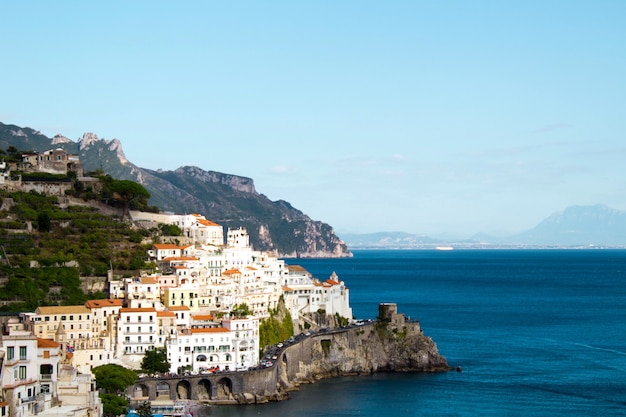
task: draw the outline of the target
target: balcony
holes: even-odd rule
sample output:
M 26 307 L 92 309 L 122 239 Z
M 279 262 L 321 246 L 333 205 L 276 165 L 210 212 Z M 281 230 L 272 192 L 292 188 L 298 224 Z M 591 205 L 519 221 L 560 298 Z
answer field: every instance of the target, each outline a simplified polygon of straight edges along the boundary
M 43 382 L 50 381 L 52 380 L 52 374 L 40 374 L 39 376 L 39 380 Z

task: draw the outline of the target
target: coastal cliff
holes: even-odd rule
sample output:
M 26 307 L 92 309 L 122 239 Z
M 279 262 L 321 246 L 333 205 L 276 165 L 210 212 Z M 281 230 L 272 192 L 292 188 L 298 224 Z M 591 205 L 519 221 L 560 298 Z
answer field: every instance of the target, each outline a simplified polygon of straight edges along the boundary
M 290 391 L 298 390 L 301 384 L 312 383 L 327 378 L 352 375 L 367 375 L 378 372 L 443 372 L 451 370 L 445 358 L 440 355 L 434 341 L 423 334 L 419 322 L 406 320 L 403 314 L 397 314 L 394 304 L 383 304 L 379 309 L 379 320 L 353 324 L 332 330 L 326 330 L 298 336 L 295 342 L 285 347 L 274 347 L 272 365 L 243 372 L 229 371 L 225 372 L 185 375 L 164 375 L 157 377 L 143 377 L 127 390 L 132 402 L 139 404 L 144 401 L 168 401 L 189 400 L 196 403 L 215 404 L 256 404 L 288 399 Z
M 285 349 L 277 359 L 276 370 L 276 391 L 266 391 L 262 394 L 250 392 L 233 395 L 235 401 L 240 404 L 260 403 L 288 398 L 287 392 L 298 389 L 301 384 L 312 383 L 325 378 L 354 375 L 367 375 L 378 372 L 444 372 L 452 369 L 445 358 L 439 354 L 436 344 L 431 338 L 423 334 L 419 322 L 405 321 L 403 315 L 397 320 L 383 320 L 352 327 L 312 335 L 298 343 Z

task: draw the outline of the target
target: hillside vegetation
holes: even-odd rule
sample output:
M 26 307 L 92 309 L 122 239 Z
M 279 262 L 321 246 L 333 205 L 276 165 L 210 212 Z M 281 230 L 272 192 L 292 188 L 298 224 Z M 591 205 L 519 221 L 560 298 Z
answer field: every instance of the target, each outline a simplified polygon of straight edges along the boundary
M 141 244 L 158 238 L 160 231 L 140 229 L 122 220 L 124 211 L 135 206 L 134 201 L 111 190 L 123 188 L 137 189 L 138 184 L 130 184 L 106 178 L 108 183 L 100 194 L 94 195 L 92 191 L 84 190 L 76 194 L 100 199 L 110 193 L 111 212 L 120 214 L 102 214 L 96 206 L 96 200 L 75 200 L 76 204 L 60 204 L 58 197 L 32 192 L 10 192 L 0 189 L 0 310 L 17 311 L 32 310 L 41 305 L 65 305 L 80 304 L 91 298 L 105 298 L 105 292 L 85 293 L 81 288 L 81 281 L 87 277 L 106 277 L 109 270 L 120 276 L 131 276 L 150 266 L 146 264 L 146 251 L 150 245 Z

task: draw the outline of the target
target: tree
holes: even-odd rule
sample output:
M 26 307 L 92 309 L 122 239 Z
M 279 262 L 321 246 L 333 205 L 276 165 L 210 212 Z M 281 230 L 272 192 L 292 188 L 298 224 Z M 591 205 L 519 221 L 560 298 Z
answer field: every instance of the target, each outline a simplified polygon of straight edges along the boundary
M 169 372 L 170 368 L 169 363 L 167 359 L 167 353 L 165 348 L 157 348 L 145 352 L 141 365 L 142 371 L 143 371 L 149 374 L 158 373 L 165 373 Z
M 120 201 L 123 205 L 123 217 L 128 216 L 129 212 L 131 206 L 135 205 L 138 207 L 145 207 L 151 194 L 141 185 L 129 180 L 121 180 L 119 181 L 114 181 L 111 185 L 111 190 L 114 194 L 114 197 Z
M 244 317 L 248 316 L 253 314 L 252 313 L 246 303 L 244 303 L 237 305 L 233 306 L 231 311 L 234 316 L 238 317 Z
M 47 212 L 40 212 L 38 215 L 37 224 L 38 230 L 41 232 L 49 232 L 51 229 L 51 218 L 49 213 Z
M 134 384 L 138 377 L 136 372 L 134 371 L 115 364 L 106 364 L 108 365 L 103 365 L 93 368 L 92 371 L 96 378 L 96 384 L 98 388 L 105 390 L 106 393 L 113 394 L 120 392 L 124 392 L 128 386 Z
M 108 364 L 93 368 L 92 371 L 96 378 L 96 387 L 105 391 L 99 395 L 103 404 L 103 412 L 104 416 L 118 416 L 126 413 L 127 402 L 123 394 L 130 385 L 134 384 L 138 377 L 136 372 L 118 365 L 112 364 Z
M 127 413 L 128 403 L 125 397 L 119 396 L 115 394 L 100 394 L 103 406 L 103 417 L 117 417 L 121 415 L 125 415 Z
M 163 235 L 168 236 L 180 236 L 182 235 L 182 231 L 177 225 L 171 224 L 160 224 L 159 227 Z

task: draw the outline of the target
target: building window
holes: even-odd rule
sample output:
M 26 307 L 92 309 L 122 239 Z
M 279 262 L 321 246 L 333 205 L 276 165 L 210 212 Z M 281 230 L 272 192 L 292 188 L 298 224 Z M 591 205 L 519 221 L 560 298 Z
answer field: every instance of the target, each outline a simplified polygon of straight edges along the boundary
M 20 354 L 20 360 L 26 360 L 27 358 L 27 347 L 25 346 L 20 346 L 19 350 Z
M 15 357 L 14 348 L 15 347 L 10 346 L 8 347 L 7 348 L 7 360 L 11 360 Z
M 20 366 L 19 369 L 19 379 L 23 380 L 26 379 L 26 375 L 27 367 L 25 366 Z

